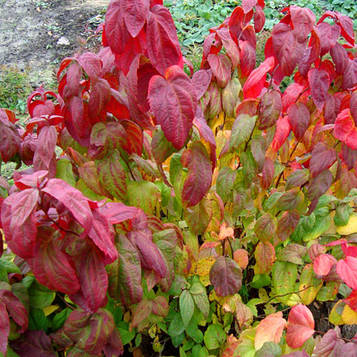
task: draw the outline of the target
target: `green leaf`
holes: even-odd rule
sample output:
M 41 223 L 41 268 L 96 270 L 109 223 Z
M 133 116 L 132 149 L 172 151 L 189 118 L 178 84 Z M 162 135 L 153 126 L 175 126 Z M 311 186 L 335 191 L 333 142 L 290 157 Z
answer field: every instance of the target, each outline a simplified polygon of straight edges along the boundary
M 216 184 L 216 189 L 218 194 L 222 199 L 224 202 L 228 202 L 232 201 L 233 197 L 233 190 L 234 184 L 236 177 L 237 172 L 235 169 L 234 171 L 229 167 L 223 167 L 219 172 L 219 173 Z
M 193 315 L 194 311 L 194 301 L 192 297 L 190 292 L 187 290 L 183 290 L 180 296 L 179 301 L 180 311 L 182 319 L 184 326 L 188 325 Z
M 255 356 L 256 357 L 267 357 L 265 356 L 274 357 L 278 357 L 282 355 L 282 351 L 279 345 L 275 343 L 271 342 L 265 342 L 263 346 L 258 350 Z
M 254 288 L 259 289 L 265 286 L 266 286 L 270 285 L 271 281 L 270 276 L 267 274 L 255 274 L 252 281 L 250 285 Z
M 61 328 L 64 324 L 71 312 L 71 309 L 67 308 L 65 308 L 65 309 L 55 315 L 52 321 L 52 324 L 51 329 L 55 331 Z
M 226 339 L 226 334 L 222 327 L 221 326 L 216 324 L 211 324 L 213 325 L 209 325 L 204 335 L 204 342 L 208 350 L 214 350 L 220 348 L 224 343 Z
M 4 256 L 0 258 L 0 270 L 3 270 L 8 273 L 14 273 L 21 274 L 21 271 L 17 265 L 11 260 L 7 259 L 8 258 Z
M 55 292 L 40 284 L 36 281 L 31 285 L 31 286 L 28 291 L 29 291 L 30 304 L 32 308 L 42 309 L 50 305 L 51 305 L 55 298 L 56 294 Z
M 56 164 L 56 178 L 59 178 L 65 181 L 72 186 L 75 187 L 76 183 L 75 177 L 72 168 L 72 162 L 67 159 L 59 159 Z
M 195 282 L 190 288 L 190 292 L 195 303 L 197 307 L 202 313 L 206 319 L 208 316 L 210 307 L 209 302 L 207 295 L 206 290 L 203 285 L 199 282 Z
M 348 204 L 341 204 L 337 206 L 336 211 L 334 218 L 334 221 L 335 225 L 340 226 L 344 226 L 348 224 L 349 218 L 353 211 L 353 208 Z
M 129 343 L 129 342 L 133 340 L 136 334 L 135 329 L 133 329 L 129 330 L 129 325 L 127 322 L 123 321 L 122 321 L 118 324 L 117 324 L 120 335 L 123 345 L 125 345 Z
M 30 311 L 29 316 L 29 320 L 28 329 L 31 330 L 42 330 L 47 331 L 47 330 L 49 326 L 49 321 L 47 317 L 45 315 L 42 309 L 32 308 Z
M 206 347 L 199 345 L 195 345 L 192 349 L 192 357 L 209 357 L 209 354 L 207 349 L 206 348 Z
M 197 322 L 195 318 L 192 318 L 190 322 L 186 328 L 185 329 L 187 334 L 197 343 L 201 343 L 203 340 L 203 335 L 202 331 L 198 328 L 198 326 Z
M 177 312 L 174 316 L 174 317 L 170 324 L 168 329 L 168 333 L 171 338 L 181 335 L 184 332 L 185 328 L 183 321 L 180 314 L 178 313 Z
M 278 301 L 288 305 L 292 295 L 291 292 L 295 291 L 295 284 L 297 276 L 297 265 L 292 263 L 278 261 L 274 263 L 272 270 L 272 279 L 273 291 L 272 295 L 279 295 L 288 294 L 282 297 L 278 297 L 272 301 Z
M 238 149 L 241 144 L 249 140 L 255 126 L 257 116 L 250 116 L 247 114 L 240 114 L 236 119 L 232 127 L 231 137 L 229 143 L 229 150 L 234 150 Z

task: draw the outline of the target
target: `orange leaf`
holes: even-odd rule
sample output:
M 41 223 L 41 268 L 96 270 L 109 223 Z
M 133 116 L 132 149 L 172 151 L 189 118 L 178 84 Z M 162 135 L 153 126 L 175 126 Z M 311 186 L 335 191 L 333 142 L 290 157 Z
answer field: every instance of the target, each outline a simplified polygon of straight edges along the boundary
M 237 249 L 234 253 L 234 259 L 240 267 L 241 269 L 245 269 L 247 267 L 249 260 L 248 256 L 248 252 L 244 249 Z
M 286 325 L 286 320 L 282 316 L 282 312 L 280 311 L 269 315 L 260 322 L 258 326 L 256 331 L 255 342 L 255 349 L 257 350 L 261 348 L 265 342 L 270 342 L 279 343 L 284 329 Z

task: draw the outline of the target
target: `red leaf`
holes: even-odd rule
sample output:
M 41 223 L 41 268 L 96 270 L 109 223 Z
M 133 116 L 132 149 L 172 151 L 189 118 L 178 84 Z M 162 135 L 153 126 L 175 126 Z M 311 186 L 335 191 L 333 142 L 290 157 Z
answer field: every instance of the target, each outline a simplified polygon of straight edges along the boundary
M 211 268 L 209 275 L 210 280 L 218 296 L 226 296 L 234 294 L 238 292 L 241 287 L 242 283 L 242 272 L 241 270 L 235 261 L 228 257 L 219 256 Z
M 119 202 L 107 202 L 106 204 L 98 209 L 100 213 L 104 215 L 109 221 L 112 224 L 118 224 L 123 222 L 127 220 L 131 220 L 135 218 L 141 211 L 141 210 L 136 207 L 131 207 Z
M 105 257 L 105 264 L 109 264 L 118 258 L 118 254 L 114 244 L 114 233 L 111 225 L 108 218 L 106 218 L 98 209 L 93 212 L 93 224 L 91 229 L 88 234 L 89 238 L 91 238 L 94 243 L 103 253 Z
M 313 178 L 319 175 L 323 171 L 331 167 L 336 160 L 336 151 L 333 149 L 331 149 L 322 142 L 317 143 L 312 151 L 312 155 L 310 161 L 309 167 Z
M 125 23 L 128 31 L 133 38 L 137 36 L 142 29 L 145 24 L 147 17 L 149 13 L 149 4 L 148 0 L 140 0 L 136 1 L 128 0 L 123 0 L 122 3 L 122 9 Z
M 222 27 L 217 30 L 216 34 L 217 34 L 219 40 L 221 40 L 223 45 L 225 49 L 225 51 L 231 61 L 233 68 L 237 67 L 239 63 L 240 56 L 238 47 L 235 41 L 233 40 L 227 27 Z
M 305 104 L 301 103 L 295 103 L 289 107 L 288 112 L 288 117 L 291 128 L 297 140 L 299 141 L 301 140 L 310 124 L 310 113 L 308 109 Z
M 277 152 L 284 143 L 287 138 L 289 135 L 291 128 L 288 118 L 288 116 L 283 116 L 285 117 L 280 117 L 277 121 L 275 134 L 271 145 L 273 150 Z
M 288 86 L 284 92 L 282 99 L 283 112 L 286 112 L 291 105 L 296 102 L 297 99 L 304 89 L 304 87 L 298 83 L 294 82 Z
M 307 8 L 303 8 L 293 5 L 289 7 L 291 19 L 293 26 L 293 32 L 296 37 L 298 42 L 302 42 L 306 40 L 312 29 L 315 23 L 316 18 L 314 14 L 311 10 Z
M 6 306 L 9 316 L 22 328 L 17 332 L 22 333 L 27 330 L 28 324 L 28 314 L 26 309 L 22 302 L 12 292 L 8 290 L 0 290 L 0 302 L 3 302 Z
M 320 40 L 320 55 L 322 56 L 328 52 L 330 51 L 330 49 L 334 47 L 337 42 L 337 41 L 340 36 L 340 28 L 336 25 L 331 25 L 325 22 L 321 22 L 323 23 L 318 24 L 316 30 L 316 32 Z
M 357 290 L 353 290 L 349 296 L 345 299 L 344 300 L 345 303 L 349 305 L 350 308 L 357 312 Z
M 23 258 L 29 258 L 33 256 L 35 247 L 37 229 L 34 214 L 38 201 L 39 193 L 38 189 L 26 189 L 26 190 L 12 194 L 3 201 L 1 208 L 1 220 L 7 243 L 13 252 Z
M 60 203 L 64 205 L 78 222 L 85 230 L 87 232 L 91 229 L 93 220 L 93 216 L 86 197 L 78 190 L 71 186 L 63 180 L 59 179 L 52 179 L 48 181 L 46 187 L 41 191 L 45 192 L 54 198 Z
M 41 130 L 38 136 L 36 148 L 34 155 L 33 162 L 34 168 L 36 171 L 41 170 L 49 170 L 51 161 L 54 159 L 56 143 L 57 141 L 57 135 L 56 128 L 52 126 L 44 126 Z
M 354 40 L 354 36 L 353 23 L 352 19 L 347 16 L 340 13 L 336 12 L 337 22 L 341 29 L 341 34 L 353 47 L 355 43 Z
M 76 270 L 79 278 L 80 286 L 80 290 L 74 294 L 70 295 L 70 299 L 79 305 L 83 310 L 91 312 L 96 312 L 98 309 L 106 304 L 106 294 L 108 287 L 108 275 L 105 269 L 103 256 L 95 249 L 87 249 L 80 255 L 75 258 Z
M 259 96 L 261 92 L 264 87 L 265 82 L 267 73 L 273 69 L 275 65 L 275 61 L 273 57 L 269 57 L 257 68 L 251 72 L 246 81 L 243 87 L 244 98 L 255 98 Z
M 357 150 L 357 129 L 354 121 L 352 117 L 349 109 L 345 109 L 340 112 L 336 119 L 335 123 L 334 132 L 334 136 L 338 139 L 343 142 L 349 147 L 354 150 Z
M 286 341 L 289 347 L 294 348 L 298 348 L 302 346 L 308 338 L 309 339 L 314 333 L 314 325 L 315 327 L 313 316 L 310 310 L 304 305 L 298 304 L 293 307 L 290 311 L 288 318 L 287 330 L 286 337 Z
M 348 63 L 343 74 L 343 83 L 342 85 L 343 89 L 352 89 L 356 86 L 357 80 L 357 60 L 356 58 L 353 60 L 349 59 Z
M 28 331 L 18 339 L 11 343 L 11 346 L 16 353 L 21 357 L 56 357 L 57 355 L 52 346 L 50 337 L 46 335 L 45 331 L 39 330 L 41 331 Z
M 314 68 L 309 70 L 308 75 L 308 79 L 310 87 L 313 100 L 317 108 L 321 111 L 326 100 L 328 96 L 328 91 L 330 84 L 330 79 L 329 74 L 325 71 Z
M 282 108 L 282 104 L 281 95 L 279 91 L 275 90 L 272 90 L 267 92 L 263 95 L 259 104 L 259 120 L 260 122 L 258 128 L 262 130 L 266 129 L 274 125 L 278 119 L 281 113 Z
M 248 77 L 250 73 L 254 70 L 256 63 L 256 52 L 255 50 L 248 41 L 240 41 L 241 52 L 240 55 L 241 60 L 240 63 L 240 68 L 243 76 Z
M 330 49 L 331 56 L 335 65 L 337 75 L 338 74 L 343 74 L 346 69 L 347 66 L 349 61 L 348 56 L 346 51 L 342 45 L 338 43 L 336 43 L 334 47 Z
M 284 23 L 279 23 L 273 27 L 272 34 L 272 44 L 274 53 L 280 65 L 282 73 L 287 76 L 291 75 L 296 67 L 302 59 L 304 54 L 305 48 L 305 42 L 299 42 L 295 34 L 291 30 L 290 26 Z
M 44 239 L 37 243 L 36 249 L 34 257 L 28 260 L 28 262 L 37 280 L 42 284 L 52 290 L 56 290 L 68 294 L 72 294 L 79 290 L 80 286 L 76 273 L 70 261 L 70 257 L 59 249 L 58 245 L 53 241 L 55 237 L 51 237 L 51 239 L 47 241 Z
M 351 256 L 347 256 L 346 258 L 342 260 L 342 259 L 338 261 L 337 265 L 336 270 L 341 279 L 350 287 L 354 290 L 357 290 L 357 258 Z
M 257 0 L 242 0 L 242 6 L 245 14 L 246 14 L 250 11 L 256 6 L 257 2 Z
M 207 151 L 201 142 L 195 142 L 191 147 L 182 154 L 181 161 L 182 165 L 188 168 L 188 175 L 185 180 L 182 192 L 182 200 L 189 206 L 194 206 L 199 203 L 206 194 L 211 186 L 212 176 L 212 165 L 208 157 Z
M 231 78 L 232 64 L 228 57 L 222 54 L 209 54 L 207 58 L 207 60 L 209 64 L 213 74 L 216 78 L 217 80 L 217 84 L 222 88 L 226 86 L 228 82 L 229 79 Z
M 198 100 L 204 95 L 207 90 L 212 78 L 212 71 L 210 70 L 201 69 L 193 74 L 192 79 L 192 84 L 196 92 L 197 101 Z
M 270 186 L 273 180 L 274 176 L 274 162 L 269 158 L 265 158 L 263 166 L 262 175 L 262 186 L 264 189 L 268 189 Z
M 352 93 L 350 100 L 350 111 L 353 119 L 355 123 L 356 126 L 357 124 L 357 93 L 356 91 Z
M 8 341 L 8 337 L 10 333 L 10 323 L 7 312 L 6 307 L 4 303 L 0 301 L 0 352 L 2 352 L 5 356 L 7 349 Z
M 104 347 L 103 351 L 105 356 L 119 356 L 123 354 L 124 350 L 119 331 L 116 327 L 113 331 L 112 333 L 107 341 L 106 345 Z
M 161 75 L 164 75 L 167 70 L 170 66 L 176 65 L 183 68 L 183 60 L 174 22 L 168 9 L 167 9 L 162 6 L 155 6 L 150 10 L 147 25 L 147 44 L 148 56 L 152 64 Z
M 4 110 L 0 108 L 0 159 L 5 162 L 9 161 L 14 155 L 18 152 L 21 140 L 20 136 L 17 131 L 15 125 L 9 121 L 8 116 Z
M 115 54 L 120 54 L 124 52 L 126 44 L 130 41 L 131 38 L 125 24 L 125 13 L 122 7 L 122 0 L 112 0 L 109 5 L 106 13 L 105 24 L 105 38 L 107 43 Z
M 95 54 L 90 52 L 86 52 L 79 56 L 78 61 L 81 66 L 90 78 L 90 79 L 94 80 L 98 78 L 100 75 L 102 71 L 103 64 L 100 58 Z
M 263 28 L 265 23 L 265 14 L 261 6 L 256 6 L 256 11 L 254 15 L 254 28 L 256 33 L 260 32 Z
M 155 117 L 156 123 L 160 125 L 167 139 L 173 144 L 176 149 L 181 149 L 184 145 L 188 137 L 196 111 L 196 105 L 197 101 L 195 91 L 190 79 L 178 66 L 171 66 L 166 72 L 165 77 L 157 76 L 152 77 L 149 84 L 149 100 L 151 109 Z
M 327 276 L 330 271 L 333 265 L 335 265 L 337 262 L 335 258 L 329 254 L 321 254 L 314 259 L 313 264 L 313 268 L 315 273 L 319 276 Z

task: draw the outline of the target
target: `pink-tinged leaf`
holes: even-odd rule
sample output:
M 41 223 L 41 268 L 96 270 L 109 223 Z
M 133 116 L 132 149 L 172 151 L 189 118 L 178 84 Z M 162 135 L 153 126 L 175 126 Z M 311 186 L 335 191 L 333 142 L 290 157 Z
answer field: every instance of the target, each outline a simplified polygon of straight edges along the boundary
M 335 25 L 331 25 L 325 22 L 321 22 L 323 23 L 318 24 L 316 30 L 316 32 L 320 40 L 320 55 L 322 56 L 328 52 L 330 51 L 330 49 L 334 47 L 339 37 L 341 32 L 339 26 Z
M 26 189 L 26 190 L 11 194 L 3 202 L 1 208 L 1 221 L 7 243 L 13 252 L 23 258 L 29 258 L 33 256 L 35 247 L 37 230 L 36 225 L 36 220 L 34 214 L 39 198 L 39 191 L 36 189 Z
M 323 335 L 321 339 L 315 347 L 313 351 L 314 355 L 318 357 L 329 357 L 334 348 L 338 339 L 341 338 L 339 328 L 337 327 L 338 330 L 334 329 L 329 330 Z
M 231 78 L 232 64 L 228 57 L 222 54 L 209 54 L 207 58 L 209 64 L 213 74 L 216 77 L 218 86 L 222 88 L 226 86 L 230 78 Z
M 234 294 L 238 292 L 242 285 L 242 272 L 239 266 L 235 261 L 228 257 L 219 256 L 211 268 L 209 275 L 210 281 L 214 287 L 215 291 L 218 296 L 226 296 Z
M 330 148 L 325 144 L 321 142 L 317 143 L 312 151 L 312 155 L 310 161 L 309 167 L 311 172 L 312 177 L 316 177 L 318 175 L 323 171 L 329 168 L 333 165 L 336 160 L 336 152 L 334 149 Z
M 4 113 L 4 110 L 0 109 L 0 159 L 5 162 L 8 162 L 18 151 L 20 146 L 21 140 L 20 136 L 17 131 L 15 125 L 8 121 L 7 117 Z M 4 122 L 6 119 L 6 125 Z
M 314 259 L 313 266 L 314 271 L 316 275 L 320 276 L 324 276 L 328 275 L 333 265 L 334 265 L 338 262 L 337 261 L 334 257 L 329 254 L 321 254 Z
M 208 125 L 200 107 L 201 106 L 197 106 L 196 115 L 194 119 L 193 123 L 197 128 L 202 139 L 206 141 L 209 144 L 210 148 L 210 157 L 212 165 L 212 170 L 214 170 L 216 163 L 216 144 L 215 137 L 212 130 Z
M 351 94 L 350 103 L 350 111 L 353 119 L 355 123 L 356 126 L 357 124 L 357 93 L 356 91 Z
M 105 39 L 107 43 L 115 54 L 120 54 L 124 52 L 126 44 L 130 41 L 131 37 L 126 27 L 124 13 L 122 6 L 122 0 L 112 0 L 109 5 L 106 15 L 105 22 Z
M 8 337 L 10 333 L 10 323 L 8 315 L 5 304 L 1 301 L 0 302 L 0 352 L 1 352 L 5 355 L 7 351 L 8 339 Z
M 192 146 L 183 153 L 181 158 L 181 162 L 183 166 L 188 168 L 188 175 L 185 180 L 182 192 L 182 199 L 189 207 L 198 204 L 206 194 L 211 186 L 212 176 L 212 166 L 206 150 L 204 146 L 201 142 L 195 142 Z
M 293 32 L 299 42 L 305 41 L 310 33 L 315 23 L 316 18 L 314 14 L 311 10 L 307 8 L 303 8 L 293 5 L 289 7 L 290 11 L 291 19 L 293 26 Z
M 201 69 L 193 74 L 192 79 L 192 84 L 195 90 L 197 100 L 198 100 L 204 95 L 207 90 L 212 78 L 212 72 L 211 70 Z
M 282 107 L 283 112 L 286 112 L 291 105 L 296 102 L 297 99 L 304 89 L 304 86 L 295 82 L 294 82 L 287 87 L 282 97 Z
M 310 124 L 310 113 L 308 109 L 305 104 L 298 102 L 300 103 L 295 103 L 291 106 L 289 108 L 287 114 L 288 112 L 288 117 L 291 128 L 297 140 L 299 141 L 301 140 Z
M 291 128 L 288 118 L 288 116 L 283 116 L 285 117 L 280 117 L 277 121 L 275 134 L 271 145 L 273 150 L 277 152 L 284 143 L 287 138 L 289 135 Z
M 345 299 L 343 301 L 347 304 L 348 304 L 351 309 L 357 312 L 357 290 L 353 290 L 349 296 Z
M 336 119 L 335 123 L 334 132 L 334 136 L 338 139 L 343 142 L 349 147 L 354 150 L 357 150 L 357 129 L 354 121 L 352 117 L 349 109 L 347 108 L 340 112 Z
M 249 11 L 250 11 L 256 6 L 257 2 L 257 0 L 242 0 L 242 6 L 245 14 L 249 13 Z
M 183 68 L 183 60 L 179 42 L 177 37 L 176 28 L 170 13 L 169 10 L 162 6 L 155 6 L 150 10 L 146 29 L 147 33 L 147 46 L 148 56 L 152 64 L 161 75 L 164 75 L 167 69 L 171 66 L 176 65 Z
M 98 78 L 100 75 L 102 71 L 103 64 L 101 60 L 98 55 L 95 54 L 90 52 L 86 52 L 79 56 L 78 61 L 81 66 L 90 78 L 90 79 L 94 80 Z
M 263 166 L 262 175 L 262 186 L 264 189 L 268 189 L 272 183 L 274 176 L 274 162 L 269 158 L 265 158 Z
M 333 352 L 333 356 L 337 356 L 354 357 L 356 356 L 356 343 L 352 342 L 345 343 L 342 339 L 338 339 L 334 348 Z
M 326 100 L 324 107 L 323 115 L 325 120 L 325 124 L 334 124 L 338 114 L 339 114 L 341 101 L 337 96 L 328 95 L 328 97 Z
M 248 77 L 249 75 L 254 69 L 256 65 L 256 50 L 251 45 L 248 41 L 240 41 L 240 46 L 241 50 L 240 55 L 240 66 L 241 72 L 243 76 Z
M 116 327 L 113 331 L 112 333 L 108 339 L 106 344 L 104 347 L 103 351 L 105 356 L 120 356 L 124 353 L 124 349 L 119 331 Z
M 355 167 L 355 165 L 357 161 L 357 150 L 354 150 L 348 147 L 347 145 L 343 144 L 342 145 L 341 157 L 343 161 L 347 166 L 347 169 L 350 170 Z
M 313 316 L 310 310 L 304 305 L 298 304 L 293 307 L 289 312 L 287 328 L 286 339 L 288 346 L 292 348 L 298 348 L 302 346 L 308 338 L 309 339 L 314 333 L 314 325 L 315 327 Z
M 303 351 L 298 351 L 287 354 L 285 354 L 281 357 L 310 357 L 306 352 L 305 350 L 301 350 Z
M 106 204 L 98 209 L 100 213 L 106 217 L 112 225 L 113 224 L 118 224 L 123 222 L 127 220 L 131 220 L 135 218 L 141 211 L 141 210 L 136 207 L 131 207 L 119 202 L 107 202 Z
M 269 242 L 259 242 L 256 248 L 255 253 L 256 265 L 255 269 L 256 273 L 261 274 L 269 273 L 276 259 L 275 250 L 273 245 Z
M 335 65 L 337 75 L 338 74 L 343 74 L 346 69 L 347 66 L 349 61 L 348 57 L 347 52 L 341 44 L 337 43 L 336 43 L 334 47 L 330 49 L 331 56 Z
M 333 181 L 333 177 L 330 171 L 329 170 L 325 170 L 311 180 L 308 186 L 308 188 L 307 197 L 312 201 L 316 200 L 327 191 L 330 187 Z
M 337 22 L 341 29 L 341 34 L 353 47 L 355 43 L 354 38 L 354 34 L 353 23 L 352 19 L 347 16 L 340 13 L 336 12 Z
M 223 42 L 222 43 L 225 49 L 225 51 L 230 60 L 232 64 L 232 67 L 235 68 L 239 65 L 240 55 L 238 47 L 235 41 L 233 40 L 227 27 L 222 27 L 217 30 L 216 35 L 217 33 L 218 39 Z
M 142 29 L 145 24 L 147 17 L 149 13 L 149 2 L 146 0 L 139 0 L 137 1 L 127 0 L 122 1 L 122 6 L 124 13 L 124 20 L 129 33 L 133 38 L 137 36 Z
M 109 283 L 109 292 L 110 296 L 123 302 L 127 306 L 138 303 L 142 299 L 143 293 L 141 282 L 141 271 L 140 257 L 138 252 L 134 245 L 129 241 L 125 235 L 118 235 L 117 246 L 119 257 L 120 258 L 108 267 Z
M 336 269 L 337 273 L 340 277 L 348 286 L 354 290 L 357 290 L 357 257 L 348 256 L 344 259 L 342 259 L 338 261 Z
M 298 64 L 299 64 L 303 57 L 306 45 L 305 46 L 305 42 L 299 42 L 296 36 L 292 30 L 291 30 L 290 26 L 284 23 L 279 23 L 273 27 L 272 34 L 272 44 L 274 53 L 279 63 L 281 68 L 282 74 L 287 76 L 291 75 Z
M 181 149 L 184 145 L 188 137 L 192 124 L 195 115 L 197 102 L 195 90 L 189 77 L 184 73 L 182 69 L 177 66 L 172 66 L 166 71 L 165 78 L 158 76 L 152 77 L 149 84 L 149 101 L 151 109 L 155 117 L 156 123 L 160 125 L 167 139 L 173 144 L 176 149 Z
M 259 124 L 258 129 L 262 130 L 266 129 L 274 125 L 278 119 L 281 113 L 282 107 L 282 102 L 280 93 L 276 90 L 272 90 L 267 92 L 263 95 L 259 104 Z
M 76 271 L 78 275 L 80 284 L 80 289 L 77 293 L 70 295 L 70 298 L 83 309 L 90 312 L 96 312 L 98 309 L 106 304 L 106 294 L 108 287 L 108 275 L 105 269 L 104 258 L 100 253 L 100 252 L 94 249 L 87 249 L 82 254 L 86 256 L 79 255 L 75 259 Z
M 12 292 L 8 290 L 0 290 L 0 301 L 5 304 L 9 315 L 16 323 L 16 324 L 20 326 L 19 333 L 22 333 L 27 330 L 28 324 L 28 314 L 26 309 L 22 302 Z
M 88 104 L 89 117 L 92 124 L 94 124 L 100 121 L 104 121 L 107 114 L 107 110 L 106 105 L 109 101 L 111 96 L 110 87 L 107 81 L 103 79 L 97 79 L 94 83 L 91 88 L 90 96 Z
M 343 79 L 342 88 L 345 89 L 352 89 L 356 86 L 357 80 L 357 60 L 356 58 L 353 60 L 349 59 L 348 63 L 343 74 Z
M 41 130 L 38 136 L 36 149 L 33 160 L 33 164 L 36 171 L 39 170 L 49 170 L 51 161 L 53 160 L 55 154 L 55 150 L 57 139 L 57 135 L 56 128 L 52 126 L 44 126 Z
M 37 188 L 41 186 L 42 182 L 44 182 L 47 175 L 48 175 L 48 171 L 44 170 L 39 170 L 41 171 L 29 172 L 24 171 L 22 172 L 14 172 L 13 178 L 15 182 L 15 184 L 20 190 L 24 190 L 30 188 Z
M 93 216 L 91 210 L 89 206 L 88 199 L 78 190 L 71 186 L 63 180 L 59 179 L 52 179 L 48 181 L 46 187 L 41 191 L 45 192 L 54 198 L 60 203 L 64 205 L 78 222 L 85 230 L 87 232 L 91 229 L 93 220 Z
M 262 7 L 258 6 L 256 6 L 256 10 L 254 16 L 254 29 L 256 33 L 258 33 L 263 29 L 265 22 L 265 14 Z
M 44 239 L 40 242 L 37 243 L 36 247 L 35 256 L 27 261 L 31 268 L 37 280 L 42 284 L 52 290 L 59 291 L 68 294 L 73 294 L 79 290 L 80 284 L 75 271 L 68 255 L 60 250 L 53 237 L 47 241 Z M 43 235 L 47 234 L 43 231 Z
M 275 64 L 275 61 L 273 57 L 269 57 L 257 68 L 251 72 L 246 81 L 243 87 L 243 93 L 245 99 L 250 98 L 255 98 L 259 96 L 261 92 L 264 87 L 266 81 L 266 77 L 267 73 L 273 69 Z
M 168 273 L 168 269 L 164 259 L 163 255 L 156 245 L 152 240 L 152 235 L 151 231 L 140 222 L 135 224 L 139 227 L 128 233 L 128 237 L 132 244 L 134 244 L 138 250 L 140 256 L 141 264 L 143 268 L 148 270 L 152 270 L 161 278 L 166 277 Z
M 88 234 L 89 238 L 91 238 L 95 245 L 104 253 L 105 259 L 105 264 L 109 264 L 118 258 L 118 254 L 114 244 L 114 232 L 108 218 L 101 214 L 98 209 L 93 212 L 93 224 L 91 229 Z
M 286 320 L 281 316 L 283 316 L 281 311 L 269 315 L 265 318 L 258 324 L 255 337 L 254 344 L 255 349 L 258 350 L 263 346 L 265 342 L 272 342 L 278 344 L 282 336 L 283 331 L 286 325 Z
M 310 87 L 313 100 L 316 106 L 320 110 L 322 110 L 324 104 L 328 96 L 328 91 L 330 84 L 330 79 L 329 75 L 326 71 L 313 68 L 308 73 L 308 79 Z

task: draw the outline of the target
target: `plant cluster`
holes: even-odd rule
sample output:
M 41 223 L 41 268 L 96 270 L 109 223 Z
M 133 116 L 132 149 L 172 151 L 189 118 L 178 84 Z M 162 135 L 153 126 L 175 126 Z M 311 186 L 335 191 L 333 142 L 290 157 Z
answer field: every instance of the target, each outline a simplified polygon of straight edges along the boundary
M 31 167 L 14 173 L 12 186 L 0 176 L 0 352 L 5 356 L 119 356 L 125 351 L 149 354 L 147 340 L 153 353 L 187 356 L 356 356 L 357 337 L 342 335 L 338 325 L 357 324 L 357 64 L 352 19 L 337 12 L 327 11 L 318 21 L 310 9 L 289 6 L 265 43 L 265 60 L 256 67 L 256 36 L 264 27 L 264 0 L 244 0 L 221 25 L 212 28 L 204 42 L 201 69 L 196 72 L 182 54 L 173 19 L 161 0 L 111 0 L 102 33 L 103 48 L 96 54 L 88 52 L 63 60 L 57 73 L 58 93 L 40 88 L 29 96 L 27 103 L 29 118 L 24 129 L 17 127 L 15 114 L 7 109 L 0 109 L 0 155 L 3 162 L 18 161 Z M 334 302 L 328 318 L 334 329 L 319 331 L 309 305 L 322 306 L 328 302 Z M 282 92 L 281 84 L 285 77 L 293 77 L 292 83 Z

